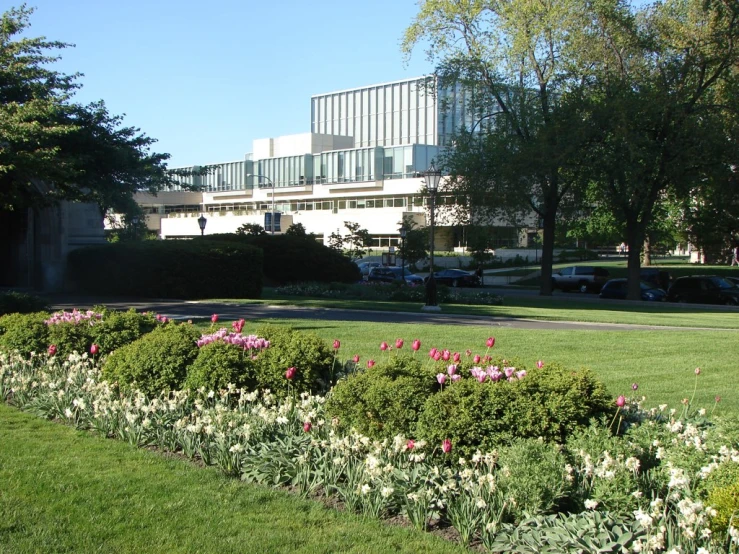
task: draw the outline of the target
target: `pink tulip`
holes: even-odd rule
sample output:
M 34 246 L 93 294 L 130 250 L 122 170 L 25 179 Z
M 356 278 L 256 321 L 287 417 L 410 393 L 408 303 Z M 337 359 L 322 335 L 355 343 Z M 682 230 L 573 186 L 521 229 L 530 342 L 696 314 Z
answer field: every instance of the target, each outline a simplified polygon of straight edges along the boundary
M 431 348 L 429 352 L 429 357 L 434 358 L 436 355 L 438 351 L 436 348 Z
M 455 352 L 452 357 L 452 358 L 455 363 L 459 363 L 459 362 L 461 358 L 460 354 L 457 352 Z
M 380 350 L 382 351 L 386 351 L 388 348 L 388 343 L 383 341 L 380 346 Z
M 285 374 L 285 378 L 289 381 L 290 381 L 295 377 L 297 370 L 295 367 L 290 367 L 286 370 Z
M 473 361 L 475 364 L 479 364 L 481 360 L 481 357 L 478 355 L 476 355 L 473 357 Z
M 625 396 L 621 395 L 617 398 L 616 403 L 617 407 L 621 408 L 625 406 L 626 402 Z
M 718 396 L 718 394 L 715 398 L 715 402 L 718 403 L 721 401 L 721 396 Z
M 352 360 L 355 364 L 359 362 L 360 361 L 360 357 L 359 355 L 355 355 Z
M 451 452 L 452 448 L 452 444 L 450 439 L 444 439 L 441 446 L 444 453 L 448 453 Z
M 696 376 L 697 376 L 701 374 L 701 370 L 700 367 L 696 367 L 698 368 L 695 368 L 694 372 Z
M 451 380 L 454 382 L 455 382 L 461 379 L 461 375 L 457 374 L 455 374 L 451 376 Z
M 413 450 L 415 446 L 415 444 L 414 440 L 410 439 L 407 442 L 407 450 Z
M 445 349 L 442 353 L 442 358 L 444 361 L 448 361 L 450 359 L 451 355 L 450 351 Z
M 310 432 L 312 428 L 312 424 L 310 421 L 306 421 L 303 425 L 303 429 L 306 433 Z
M 372 368 L 375 364 L 375 361 L 373 360 L 368 360 L 367 365 L 368 368 Z
M 421 345 L 421 341 L 418 339 L 414 339 L 412 344 L 412 348 L 414 351 L 418 351 L 419 350 Z
M 472 355 L 472 351 L 469 349 L 467 349 L 465 353 L 468 357 Z
M 536 364 L 537 368 L 541 369 L 544 365 L 544 362 L 542 360 L 538 360 Z
M 494 346 L 495 342 L 495 338 L 493 337 L 489 337 L 486 342 L 486 344 L 488 348 L 492 348 Z
M 632 389 L 633 391 L 637 391 L 639 386 L 638 385 L 637 383 L 633 383 L 632 385 Z
M 166 324 L 169 320 L 166 316 L 162 316 L 160 320 L 162 324 L 163 323 Z
M 212 323 L 216 323 L 219 319 L 219 316 L 217 314 L 213 314 L 211 317 L 211 321 Z
M 457 366 L 453 364 L 452 364 L 448 366 L 447 371 L 450 376 L 454 375 L 457 371 Z
M 338 340 L 334 340 L 333 342 L 333 346 L 334 350 L 338 350 L 340 347 L 340 341 Z
M 56 355 L 57 349 L 56 345 L 52 344 L 48 346 L 48 354 L 49 356 L 53 356 Z
M 90 348 L 90 352 L 93 356 L 98 354 L 99 350 L 99 348 L 97 344 L 92 344 Z
M 439 384 L 443 385 L 446 381 L 446 375 L 443 373 L 439 373 L 436 377 Z
M 505 366 L 504 371 L 506 378 L 510 378 L 514 373 L 515 372 L 515 368 L 511 367 L 506 367 Z
M 398 338 L 397 340 L 396 338 L 395 345 L 396 349 L 402 349 L 403 345 L 404 345 L 404 341 L 402 338 Z
M 436 351 L 433 356 L 433 358 L 435 361 L 439 361 L 441 359 L 442 355 L 442 353 L 438 351 Z

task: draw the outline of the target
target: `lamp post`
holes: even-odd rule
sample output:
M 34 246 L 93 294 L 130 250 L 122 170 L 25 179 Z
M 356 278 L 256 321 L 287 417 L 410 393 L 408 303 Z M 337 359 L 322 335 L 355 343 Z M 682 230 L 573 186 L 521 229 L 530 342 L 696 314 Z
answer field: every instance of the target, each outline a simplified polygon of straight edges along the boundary
M 202 215 L 198 218 L 198 224 L 201 231 L 201 236 L 204 236 L 204 231 L 207 223 L 207 219 Z
M 437 301 L 437 294 L 434 270 L 434 238 L 435 216 L 435 196 L 441 176 L 441 172 L 435 168 L 433 161 L 430 167 L 427 171 L 423 173 L 425 180 L 427 189 L 430 195 L 430 273 L 426 285 L 426 303 L 422 310 L 425 311 L 440 311 Z
M 271 223 L 271 234 L 274 235 L 275 231 L 275 184 L 273 180 L 268 177 L 264 175 L 251 174 L 247 174 L 247 177 L 255 177 L 258 179 L 265 179 L 271 185 L 272 191 L 272 198 Z
M 399 227 L 399 232 L 401 240 L 401 265 L 402 283 L 405 284 L 404 264 L 405 258 L 405 242 L 407 231 L 405 224 L 402 224 L 400 228 Z

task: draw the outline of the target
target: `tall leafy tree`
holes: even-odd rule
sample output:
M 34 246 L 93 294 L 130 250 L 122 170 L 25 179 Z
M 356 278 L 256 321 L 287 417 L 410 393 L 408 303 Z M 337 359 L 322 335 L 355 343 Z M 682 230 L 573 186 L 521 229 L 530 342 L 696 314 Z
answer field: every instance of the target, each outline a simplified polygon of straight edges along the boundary
M 551 278 L 556 217 L 561 202 L 582 179 L 578 155 L 584 141 L 580 97 L 576 94 L 584 76 L 592 74 L 584 32 L 598 16 L 590 2 L 575 0 L 424 0 L 415 19 L 405 33 L 403 48 L 409 55 L 417 44 L 426 41 L 429 58 L 437 63 L 436 73 L 443 87 L 459 87 L 467 93 L 467 108 L 475 111 L 479 120 L 470 123 L 470 131 L 483 130 L 479 134 L 463 131 L 457 136 L 455 148 L 443 160 L 451 176 L 448 187 L 468 197 L 466 214 L 470 223 L 491 223 L 491 219 L 502 214 L 517 220 L 530 213 L 541 219 L 543 227 L 541 294 L 551 294 Z
M 104 214 L 108 210 L 126 214 L 137 214 L 133 194 L 140 190 L 155 192 L 173 184 L 178 176 L 167 171 L 166 162 L 170 155 L 151 152 L 151 147 L 155 141 L 136 128 L 123 126 L 121 117 L 110 114 L 102 101 L 84 105 L 73 102 L 74 91 L 79 87 L 79 74 L 66 75 L 49 68 L 60 57 L 50 54 L 72 46 L 66 43 L 22 36 L 30 26 L 31 9 L 22 6 L 5 12 L 0 21 L 0 210 L 10 211 L 47 205 L 62 199 L 97 203 Z
M 603 200 L 618 221 L 624 223 L 628 246 L 629 298 L 639 299 L 640 253 L 662 202 L 671 194 L 677 198 L 689 198 L 696 185 L 704 181 L 731 182 L 731 164 L 736 162 L 735 147 L 726 124 L 737 114 L 737 97 L 733 93 L 739 61 L 739 5 L 733 0 L 667 0 L 647 7 L 633 15 L 625 9 L 614 13 L 610 25 L 595 29 L 603 48 L 598 52 L 601 62 L 589 88 L 586 122 L 597 131 L 599 139 L 591 144 L 588 154 L 589 176 L 597 185 Z

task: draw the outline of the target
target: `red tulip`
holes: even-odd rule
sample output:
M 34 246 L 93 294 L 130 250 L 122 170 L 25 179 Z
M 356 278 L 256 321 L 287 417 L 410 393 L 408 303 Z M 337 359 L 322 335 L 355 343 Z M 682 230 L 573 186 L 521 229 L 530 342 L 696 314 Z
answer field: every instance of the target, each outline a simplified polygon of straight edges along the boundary
M 388 345 L 387 342 L 383 341 L 380 346 L 380 350 L 382 351 L 386 351 L 388 349 Z
M 486 342 L 486 344 L 488 348 L 492 348 L 494 346 L 495 342 L 495 338 L 493 337 L 489 337 Z
M 359 362 L 360 361 L 360 357 L 359 355 L 355 355 L 353 358 L 353 361 L 355 364 Z
M 414 351 L 418 351 L 419 350 L 421 345 L 421 341 L 418 339 L 414 339 L 412 344 L 412 348 Z
M 338 350 L 340 347 L 340 341 L 338 340 L 334 340 L 333 342 L 333 346 L 334 350 Z
M 541 369 L 544 365 L 544 362 L 542 360 L 538 360 L 536 364 L 537 368 Z
M 455 352 L 452 357 L 453 361 L 456 363 L 458 363 L 460 361 L 461 357 L 459 353 L 457 352 Z
M 450 359 L 451 355 L 450 351 L 449 351 L 445 349 L 442 353 L 442 358 L 444 361 L 448 361 Z
M 638 385 L 637 383 L 633 383 L 632 385 L 632 389 L 633 391 L 637 391 L 638 389 Z
M 368 359 L 367 366 L 368 368 L 372 368 L 375 364 L 375 361 L 370 359 L 369 361 Z
M 413 450 L 415 446 L 415 444 L 414 440 L 410 439 L 407 442 L 407 450 Z
M 617 407 L 621 408 L 625 406 L 626 402 L 625 396 L 621 395 L 617 398 L 616 403 Z
M 99 350 L 99 348 L 97 344 L 92 344 L 90 348 L 90 352 L 93 356 L 94 355 L 98 354 Z
M 286 370 L 285 374 L 285 378 L 290 381 L 295 377 L 296 371 L 297 371 L 295 367 L 290 367 Z
M 312 427 L 312 425 L 310 421 L 306 421 L 303 425 L 303 431 L 307 433 L 311 431 Z
M 721 401 L 721 396 L 718 396 L 718 394 L 715 398 L 715 402 L 718 403 Z
M 404 342 L 405 341 L 401 338 L 397 338 L 399 339 L 396 339 L 395 344 L 396 349 L 402 349 Z
M 472 355 L 472 351 L 469 349 L 467 349 L 465 353 L 468 357 Z
M 436 348 L 431 348 L 429 352 L 429 357 L 434 358 L 436 358 L 435 357 L 437 353 L 438 352 Z
M 440 360 L 442 356 L 442 353 L 438 351 L 436 351 L 433 356 L 433 359 L 436 361 Z
M 473 358 L 473 363 L 478 364 L 480 363 L 481 359 L 482 358 L 478 355 L 475 355 Z
M 442 442 L 442 452 L 447 453 L 451 452 L 452 448 L 452 444 L 450 439 L 444 439 Z
M 52 344 L 48 346 L 48 354 L 49 356 L 53 356 L 56 355 L 57 349 L 56 345 Z
M 219 317 L 217 314 L 213 314 L 211 317 L 211 321 L 212 323 L 216 323 L 218 321 Z

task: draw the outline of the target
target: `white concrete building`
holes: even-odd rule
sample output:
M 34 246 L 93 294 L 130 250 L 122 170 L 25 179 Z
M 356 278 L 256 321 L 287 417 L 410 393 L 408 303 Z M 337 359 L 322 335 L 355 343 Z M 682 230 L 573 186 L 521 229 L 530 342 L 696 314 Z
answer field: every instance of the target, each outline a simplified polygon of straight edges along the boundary
M 480 116 L 465 110 L 465 96 L 462 90 L 437 90 L 435 79 L 424 77 L 317 95 L 311 98 L 311 133 L 254 140 L 251 152 L 242 160 L 207 165 L 213 169 L 209 174 L 183 179 L 183 185 L 197 186 L 202 192 L 185 192 L 186 187 L 157 195 L 139 194 L 137 200 L 147 213 L 147 224 L 163 238 L 184 238 L 200 235 L 197 218 L 203 214 L 207 219 L 205 234 L 233 232 L 245 223 L 259 224 L 271 231 L 273 212 L 276 233 L 284 232 L 292 223 L 300 223 L 319 238 L 326 238 L 333 232 L 345 233 L 344 221 L 356 222 L 372 234 L 375 247 L 382 248 L 398 245 L 398 227 L 405 217 L 411 217 L 418 226 L 426 226 L 427 210 L 422 173 L 428 169 L 456 129 L 463 123 L 471 128 Z M 441 225 L 436 234 L 436 249 L 452 249 L 463 242 L 456 230 Z M 521 237 L 516 231 L 500 224 L 499 246 L 517 246 Z

